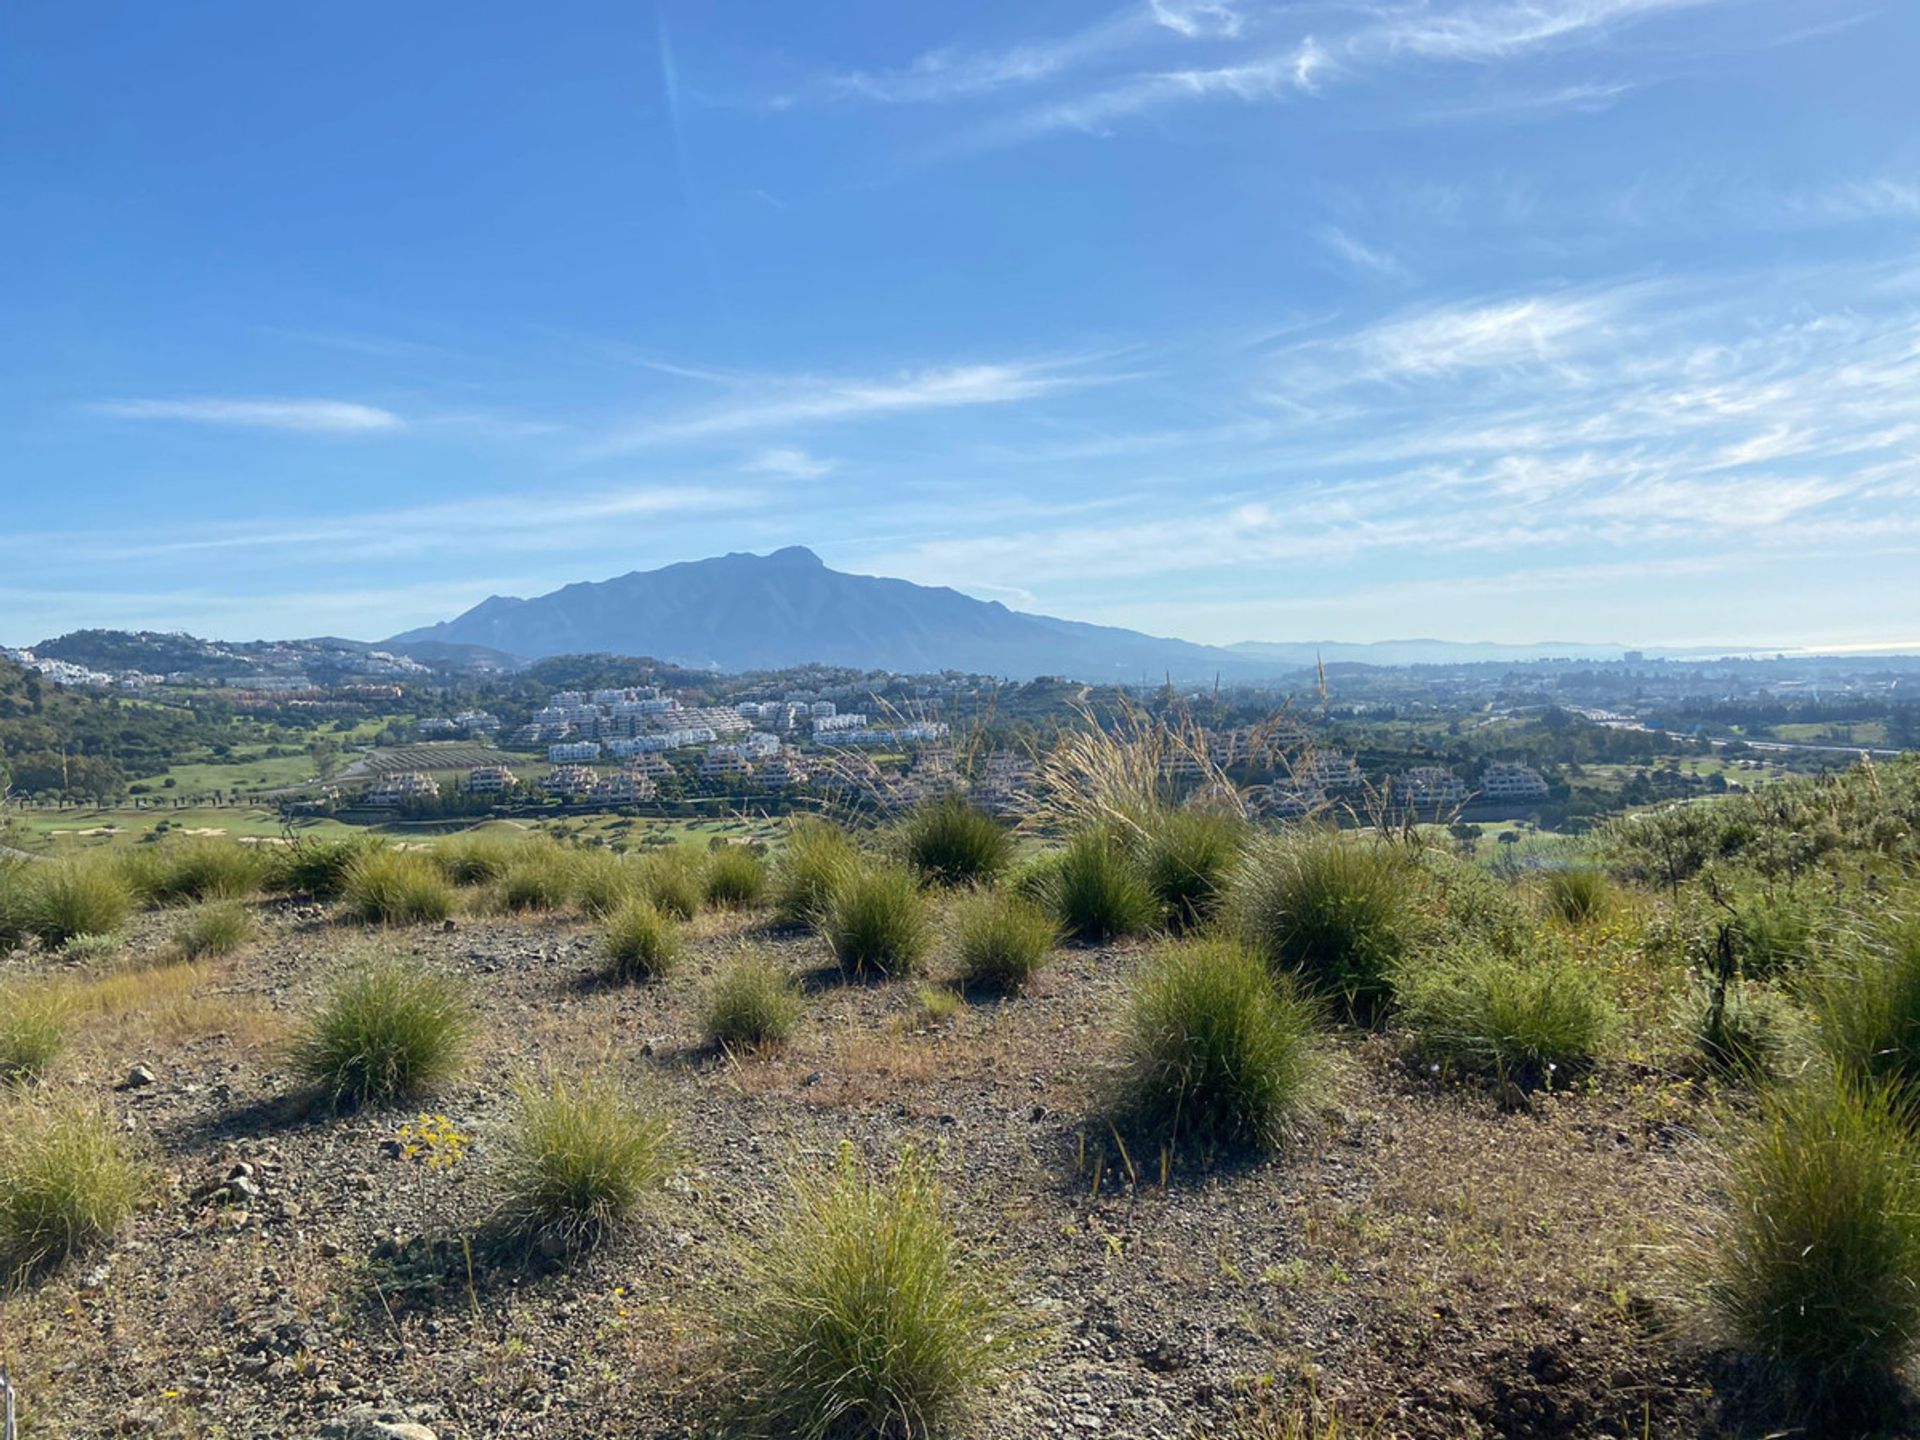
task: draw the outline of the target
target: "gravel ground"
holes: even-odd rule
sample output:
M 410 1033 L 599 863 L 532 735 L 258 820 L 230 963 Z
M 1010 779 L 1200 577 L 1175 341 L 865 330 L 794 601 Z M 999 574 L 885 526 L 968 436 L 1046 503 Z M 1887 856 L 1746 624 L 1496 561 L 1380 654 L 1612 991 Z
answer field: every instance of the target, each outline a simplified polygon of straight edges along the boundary
M 240 955 L 156 985 L 156 995 L 88 1023 L 61 1076 L 111 1107 L 156 1166 L 156 1198 L 111 1245 L 0 1305 L 0 1340 L 29 1408 L 24 1437 L 133 1435 L 223 1437 L 407 1436 L 648 1437 L 704 1435 L 725 1379 L 715 1359 L 715 1304 L 735 1281 L 734 1255 L 780 1203 L 787 1172 L 848 1142 L 881 1159 L 909 1144 L 936 1149 L 966 1240 L 1005 1265 L 1019 1294 L 1053 1322 L 1044 1363 L 984 1405 L 977 1432 L 986 1437 L 1227 1435 L 1251 1394 L 1345 1409 L 1387 1436 L 1615 1437 L 1720 1434 L 1707 1361 L 1663 1334 L 1659 1220 L 1688 1213 L 1701 1188 L 1672 1083 L 1620 1066 L 1581 1091 L 1504 1109 L 1488 1091 L 1433 1082 L 1387 1037 L 1341 1037 L 1317 1113 L 1283 1154 L 1257 1165 L 1160 1173 L 1159 1157 L 1125 1156 L 1087 1120 L 1089 1091 L 1139 947 L 1064 950 L 1031 995 L 931 1020 L 910 984 L 840 985 L 815 939 L 765 933 L 750 917 L 702 917 L 680 973 L 653 987 L 596 986 L 591 931 L 571 919 L 480 920 L 377 937 L 469 982 L 485 1022 L 467 1077 L 430 1102 L 473 1139 L 466 1159 L 440 1171 L 398 1157 L 393 1134 L 410 1113 L 312 1114 L 284 1068 L 283 1038 L 341 953 L 370 940 L 313 906 L 263 906 L 261 936 Z M 488 1171 L 518 1075 L 605 1064 L 677 1119 L 688 1164 L 631 1229 L 588 1258 L 563 1262 L 505 1258 L 490 1228 Z M 800 1040 L 777 1058 L 730 1060 L 702 1050 L 695 1017 L 703 976 L 741 943 L 771 945 L 809 984 Z M 129 951 L 158 965 L 164 924 L 149 916 Z

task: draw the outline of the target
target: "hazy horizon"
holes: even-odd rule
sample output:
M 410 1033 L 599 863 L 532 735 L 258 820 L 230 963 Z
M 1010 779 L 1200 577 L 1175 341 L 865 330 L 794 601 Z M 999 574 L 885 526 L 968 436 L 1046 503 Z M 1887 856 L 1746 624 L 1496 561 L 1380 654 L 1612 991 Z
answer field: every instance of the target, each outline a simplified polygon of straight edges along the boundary
M 0 583 L 0 632 L 25 645 L 86 625 L 253 637 L 382 636 L 452 617 L 479 600 L 799 539 L 837 568 L 948 586 L 1024 610 L 1212 643 L 1444 638 L 1515 645 L 1573 636 L 1647 649 L 1920 647 L 1912 574 L 1920 547 L 1920 110 L 1910 80 L 1920 9 L 1764 0 L 1386 0 L 1377 4 L 1148 0 L 943 7 L 593 4 L 555 16 L 508 5 L 144 8 L 104 25 L 84 8 L 26 2 L 0 13 L 0 75 L 18 122 L 0 132 L 9 321 L 0 334 L 10 572 Z

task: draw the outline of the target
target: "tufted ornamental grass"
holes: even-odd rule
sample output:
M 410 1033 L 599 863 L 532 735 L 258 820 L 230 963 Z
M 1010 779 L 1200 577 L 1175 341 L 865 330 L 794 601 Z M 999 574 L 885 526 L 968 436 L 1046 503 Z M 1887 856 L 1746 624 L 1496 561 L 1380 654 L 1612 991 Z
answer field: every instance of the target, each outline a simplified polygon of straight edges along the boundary
M 760 853 L 746 845 L 727 845 L 709 852 L 704 875 L 705 899 L 710 906 L 731 909 L 751 908 L 760 904 L 765 896 L 768 884 L 766 865 Z
M 996 880 L 1013 860 L 1014 844 L 1012 835 L 999 821 L 970 804 L 963 796 L 950 795 L 918 805 L 899 822 L 893 838 L 900 857 L 928 883 L 949 886 L 980 884 Z
M 978 890 L 958 898 L 949 915 L 951 943 L 963 984 L 971 988 L 1009 993 L 1021 990 L 1034 978 L 1059 940 L 1059 928 L 1049 912 L 1019 894 L 998 890 Z
M 419 852 L 382 849 L 369 851 L 354 858 L 347 871 L 342 896 L 349 915 L 365 924 L 406 925 L 443 921 L 451 915 L 456 899 L 450 882 L 430 857 Z
M 110 1237 L 129 1217 L 142 1192 L 142 1173 L 123 1148 L 122 1129 L 115 1119 L 90 1103 L 67 1099 L 46 1102 L 17 1100 L 0 1113 L 0 1280 L 10 1284 L 30 1277 Z
M 1111 1108 L 1117 1120 L 1171 1148 L 1260 1151 L 1279 1143 L 1289 1122 L 1310 1096 L 1319 1066 L 1318 1029 L 1312 1005 L 1298 996 L 1288 978 L 1276 979 L 1260 957 L 1229 938 L 1212 938 L 1169 945 L 1133 983 L 1123 1021 Z
M 1339 831 L 1321 828 L 1271 838 L 1251 848 L 1234 873 L 1224 911 L 1235 931 L 1277 968 L 1297 971 L 1317 990 L 1337 1000 L 1349 1015 L 1364 1022 L 1377 1018 L 1391 1001 L 1395 974 L 1417 944 L 1423 929 L 1416 900 L 1418 875 L 1406 857 L 1384 843 L 1345 838 Z
M 796 1172 L 785 1221 L 740 1261 L 745 1283 L 725 1316 L 731 1374 L 738 1389 L 735 1420 L 742 1435 L 777 1440 L 929 1440 L 963 1431 L 988 1393 L 1038 1353 L 1041 1331 L 1013 1301 L 1000 1271 L 967 1255 L 950 1224 L 947 1197 L 928 1159 L 910 1151 L 889 1176 L 875 1174 L 844 1144 L 837 1163 L 823 1172 Z
M 1398 984 L 1403 1020 L 1417 1036 L 1423 1052 L 1467 1069 L 1489 1073 L 1525 1088 L 1562 1083 L 1590 1065 L 1603 1050 L 1619 1024 L 1619 1012 L 1602 977 L 1569 954 L 1539 942 L 1515 955 L 1485 943 L 1466 939 L 1444 953 L 1406 964 Z
M 772 867 L 770 879 L 775 918 L 783 925 L 814 928 L 821 924 L 834 891 L 858 868 L 862 857 L 847 832 L 826 821 L 810 818 L 796 822 Z
M 721 966 L 708 984 L 702 1003 L 702 1030 L 708 1045 L 727 1051 L 764 1051 L 776 1049 L 788 1041 L 804 1012 L 805 1000 L 789 974 L 773 955 L 761 949 L 744 949 Z
M 244 904 L 233 900 L 206 901 L 180 914 L 172 926 L 171 935 L 173 946 L 183 959 L 192 960 L 231 954 L 252 938 L 255 928 L 254 915 Z
M 562 847 L 547 840 L 529 840 L 519 845 L 504 868 L 489 886 L 494 909 L 507 913 L 543 912 L 561 909 L 573 900 L 577 887 L 575 856 Z
M 1761 985 L 1734 981 L 1721 992 L 1712 981 L 1703 978 L 1691 983 L 1677 1004 L 1677 1025 L 1701 1065 L 1709 1072 L 1727 1079 L 1763 1085 L 1781 1078 L 1803 1059 L 1804 1019 L 1782 995 Z
M 351 961 L 335 976 L 319 1009 L 299 1028 L 292 1055 L 295 1069 L 334 1106 L 397 1101 L 429 1092 L 459 1071 L 476 1028 L 473 1014 L 463 995 L 449 981 L 399 957 L 377 954 Z
M 598 944 L 610 978 L 623 982 L 643 981 L 658 978 L 670 972 L 677 963 L 681 945 L 678 922 L 644 898 L 635 895 L 603 921 Z
M 1250 837 L 1248 824 L 1238 815 L 1202 809 L 1182 809 L 1165 812 L 1151 822 L 1140 847 L 1139 864 L 1147 886 L 1173 930 L 1186 931 L 1202 927 L 1214 919 L 1229 878 Z
M 571 895 L 573 901 L 585 915 L 598 919 L 612 914 L 636 898 L 638 882 L 638 864 L 627 861 L 620 853 L 601 847 L 589 847 L 578 850 L 571 855 Z
M 1604 919 L 1616 906 L 1619 898 L 1603 870 L 1589 867 L 1569 867 L 1546 871 L 1540 882 L 1541 899 L 1548 914 L 1573 927 L 1580 927 Z
M 657 850 L 642 857 L 635 865 L 635 890 L 664 912 L 680 920 L 691 920 L 700 910 L 706 897 L 704 867 L 699 857 L 678 846 Z
M 1856 936 L 1843 958 L 1838 959 L 1811 983 L 1822 1048 L 1837 1068 L 1854 1080 L 1885 1085 L 1910 1111 L 1920 1112 L 1920 921 L 1910 919 L 1878 935 Z
M 1149 931 L 1161 917 L 1156 899 L 1124 846 L 1106 829 L 1096 828 L 1079 832 L 1047 867 L 1037 872 L 1032 885 L 1042 893 L 1067 936 L 1082 941 L 1100 943 Z
M 231 840 L 205 837 L 182 840 L 168 840 L 126 851 L 122 860 L 130 884 L 144 903 L 165 907 L 221 899 L 237 900 L 252 897 L 265 887 L 272 869 L 272 857 L 258 847 L 241 845 Z
M 0 853 L 0 953 L 17 944 L 29 933 L 29 903 L 35 889 L 33 874 L 35 867 L 32 862 Z
M 277 894 L 327 900 L 339 899 L 345 889 L 349 871 L 358 856 L 384 848 L 385 841 L 371 835 L 335 839 L 304 837 L 272 852 L 264 887 Z
M 47 986 L 16 982 L 0 989 L 0 1086 L 43 1080 L 66 1043 L 70 1008 L 57 991 Z
M 119 867 L 106 854 L 90 854 L 34 866 L 21 901 L 25 932 L 37 937 L 46 948 L 57 948 L 80 936 L 112 934 L 126 924 L 135 903 L 135 894 Z
M 840 968 L 856 975 L 896 977 L 921 974 L 934 936 L 930 910 L 912 871 L 895 863 L 874 861 L 860 866 L 838 886 L 830 901 L 821 929 Z
M 1732 1156 L 1725 1181 L 1727 1209 L 1693 1246 L 1687 1262 L 1702 1286 L 1708 1312 L 1730 1342 L 1759 1361 L 1790 1397 L 1810 1412 L 1838 1412 L 1835 1418 L 1871 1413 L 1893 1393 L 1898 1373 L 1913 1358 L 1920 1335 L 1920 1162 L 1900 1099 L 1881 1086 L 1856 1084 L 1843 1076 L 1825 1076 L 1773 1093 L 1752 1137 Z
M 500 880 L 526 845 L 533 842 L 523 835 L 491 830 L 472 830 L 441 839 L 433 847 L 432 858 L 451 882 L 463 888 L 487 885 Z
M 663 1116 L 638 1105 L 610 1078 L 592 1076 L 575 1079 L 554 1078 L 542 1086 L 524 1082 L 517 1086 L 515 1111 L 496 1176 L 502 1219 L 508 1229 L 546 1248 L 577 1250 L 598 1243 L 627 1220 L 643 1195 L 659 1187 L 678 1166 L 671 1123 Z

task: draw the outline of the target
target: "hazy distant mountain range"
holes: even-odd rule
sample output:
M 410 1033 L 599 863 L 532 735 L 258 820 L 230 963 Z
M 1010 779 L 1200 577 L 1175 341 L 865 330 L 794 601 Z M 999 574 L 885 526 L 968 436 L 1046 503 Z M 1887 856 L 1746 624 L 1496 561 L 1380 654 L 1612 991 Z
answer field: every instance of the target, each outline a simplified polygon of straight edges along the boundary
M 764 556 L 739 553 L 567 586 L 537 598 L 492 597 L 452 620 L 402 633 L 384 643 L 411 653 L 421 646 L 476 646 L 530 659 L 593 652 L 652 656 L 669 662 L 730 672 L 778 668 L 810 662 L 908 672 L 956 670 L 1020 679 L 1047 674 L 1093 681 L 1255 679 L 1326 660 L 1391 665 L 1434 661 L 1519 660 L 1555 655 L 1618 659 L 1622 648 L 1602 645 L 1458 645 L 1425 639 L 1374 644 L 1256 644 L 1216 647 L 1021 612 L 947 588 L 835 571 L 804 547 L 789 547 Z

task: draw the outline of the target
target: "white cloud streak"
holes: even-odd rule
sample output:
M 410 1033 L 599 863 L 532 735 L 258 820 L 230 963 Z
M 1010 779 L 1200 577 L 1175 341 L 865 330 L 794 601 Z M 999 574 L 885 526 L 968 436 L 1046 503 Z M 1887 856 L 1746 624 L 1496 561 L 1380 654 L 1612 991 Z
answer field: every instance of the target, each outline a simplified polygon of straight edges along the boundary
M 319 433 L 356 434 L 399 430 L 405 425 L 401 417 L 390 410 L 359 403 L 326 399 L 250 399 L 208 397 L 183 399 L 132 399 L 101 402 L 91 407 L 98 413 L 120 419 L 143 421 L 170 421 L 204 425 Z

